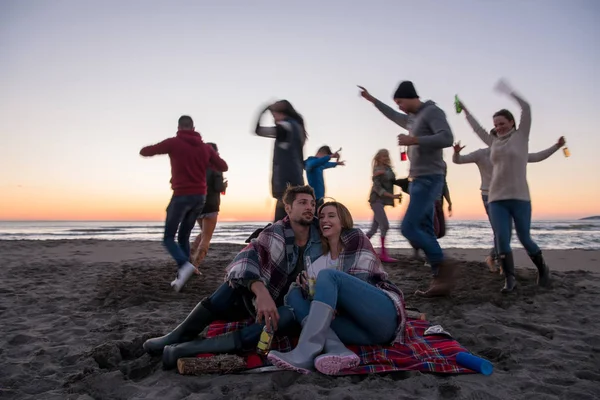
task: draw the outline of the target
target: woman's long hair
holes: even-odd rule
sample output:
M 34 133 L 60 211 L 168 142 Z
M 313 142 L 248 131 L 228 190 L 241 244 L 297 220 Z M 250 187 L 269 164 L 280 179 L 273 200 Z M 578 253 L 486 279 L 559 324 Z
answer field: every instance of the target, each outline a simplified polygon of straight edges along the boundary
M 391 159 L 389 155 L 389 151 L 386 149 L 380 149 L 376 154 L 373 159 L 372 162 L 372 167 L 373 171 L 378 167 L 383 166 L 387 167 L 392 168 Z M 387 155 L 388 161 L 382 161 L 381 158 L 385 155 Z
M 321 212 L 325 207 L 331 206 L 335 207 L 339 218 L 341 223 L 342 231 L 353 228 L 353 219 L 350 212 L 346 206 L 341 203 L 334 201 L 328 201 L 319 207 L 317 214 L 319 217 Z M 321 239 L 323 255 L 331 251 L 328 240 L 321 234 Z M 340 244 L 342 244 L 340 240 Z
M 296 111 L 289 101 L 285 100 L 279 100 L 271 105 L 269 108 L 272 111 L 279 112 L 296 121 L 302 126 L 304 138 L 305 142 L 308 136 L 305 126 L 304 119 L 301 114 Z

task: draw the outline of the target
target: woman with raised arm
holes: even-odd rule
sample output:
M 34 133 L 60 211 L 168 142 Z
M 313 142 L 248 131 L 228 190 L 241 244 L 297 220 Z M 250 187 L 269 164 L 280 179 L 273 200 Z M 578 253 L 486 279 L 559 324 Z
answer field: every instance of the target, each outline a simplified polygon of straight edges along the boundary
M 527 166 L 529 155 L 528 145 L 532 119 L 530 105 L 507 84 L 504 80 L 500 80 L 495 88 L 498 92 L 508 95 L 518 102 L 521 108 L 521 119 L 518 127 L 511 111 L 504 109 L 500 110 L 493 115 L 494 129 L 490 134 L 476 121 L 467 108 L 461 103 L 468 121 L 475 132 L 490 148 L 490 160 L 493 166 L 492 176 L 489 187 L 488 197 L 489 211 L 493 228 L 496 235 L 498 256 L 505 275 L 505 286 L 501 289 L 503 293 L 511 292 L 516 286 L 513 255 L 510 243 L 513 220 L 518 238 L 538 270 L 538 285 L 547 286 L 550 281 L 550 271 L 544 260 L 540 249 L 530 236 L 532 207 L 527 179 Z
M 481 183 L 480 187 L 482 200 L 486 214 L 491 223 L 488 200 L 489 188 L 493 170 L 493 166 L 490 159 L 490 148 L 488 147 L 479 149 L 466 155 L 459 154 L 466 146 L 461 146 L 460 142 L 454 145 L 454 152 L 452 160 L 456 164 L 460 164 L 475 163 L 479 170 L 481 178 Z M 548 158 L 558 150 L 565 145 L 565 141 L 564 137 L 560 137 L 557 142 L 548 148 L 539 152 L 528 154 L 528 163 L 535 163 L 540 162 Z M 491 250 L 489 256 L 485 259 L 490 272 L 497 272 L 496 264 L 498 260 L 496 248 L 496 236 L 494 233 L 494 246 Z
M 387 149 L 381 149 L 375 155 L 372 162 L 372 179 L 373 183 L 370 194 L 369 199 L 370 206 L 373 211 L 373 221 L 370 229 L 366 235 L 369 239 L 374 236 L 378 229 L 380 230 L 380 237 L 381 243 L 380 258 L 382 262 L 396 262 L 397 260 L 392 258 L 388 255 L 385 243 L 385 238 L 390 226 L 384 207 L 387 206 L 395 207 L 395 200 L 401 200 L 402 194 L 394 194 L 394 187 L 396 179 L 391 163 L 389 152 Z
M 304 166 L 303 147 L 307 138 L 303 117 L 294 108 L 288 100 L 280 100 L 266 107 L 261 113 L 258 119 L 255 131 L 256 135 L 275 139 L 273 157 L 271 185 L 272 189 L 272 195 L 277 201 L 275 212 L 274 223 L 287 216 L 282 198 L 287 186 L 304 186 Z M 260 120 L 263 114 L 268 111 L 271 113 L 275 122 L 275 127 L 260 126 Z

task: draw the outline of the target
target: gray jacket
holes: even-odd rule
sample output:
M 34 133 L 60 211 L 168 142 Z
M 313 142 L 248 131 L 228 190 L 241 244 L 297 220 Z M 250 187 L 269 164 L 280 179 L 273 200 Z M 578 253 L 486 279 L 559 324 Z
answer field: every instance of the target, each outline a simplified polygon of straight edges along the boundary
M 409 174 L 412 178 L 429 175 L 444 175 L 445 163 L 443 159 L 443 149 L 452 146 L 453 142 L 453 135 L 450 127 L 446 119 L 445 113 L 431 100 L 424 102 L 416 114 L 407 115 L 394 110 L 380 101 L 376 99 L 374 105 L 388 118 L 403 128 L 408 130 L 410 136 L 418 137 L 419 145 L 408 146 L 408 156 L 410 163 L 410 170 Z

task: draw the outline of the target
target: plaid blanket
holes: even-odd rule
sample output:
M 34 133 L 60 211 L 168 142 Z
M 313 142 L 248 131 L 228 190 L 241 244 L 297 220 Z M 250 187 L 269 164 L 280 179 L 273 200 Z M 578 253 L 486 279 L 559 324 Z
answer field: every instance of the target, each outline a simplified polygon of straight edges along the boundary
M 226 269 L 226 275 L 225 280 L 234 287 L 246 287 L 251 282 L 259 280 L 263 282 L 274 300 L 278 300 L 289 288 L 289 277 L 294 272 L 298 259 L 298 251 L 296 250 L 294 233 L 290 225 L 289 216 L 265 228 L 256 239 L 252 240 L 234 259 Z M 310 237 L 304 253 L 305 260 L 312 262 L 322 255 L 322 249 L 318 227 L 318 222 L 316 218 L 310 229 Z
M 408 319 L 406 325 L 406 335 L 404 344 L 397 343 L 392 346 L 349 346 L 347 347 L 358 355 L 362 361 L 357 367 L 341 371 L 339 375 L 355 375 L 360 374 L 383 373 L 397 371 L 415 371 L 451 374 L 473 373 L 474 371 L 459 366 L 456 362 L 456 353 L 468 351 L 455 340 L 442 336 L 423 336 L 424 332 L 430 325 L 427 321 Z M 217 321 L 210 325 L 206 337 L 212 337 L 243 328 L 254 321 L 250 319 L 245 321 L 235 322 L 229 322 Z M 290 351 L 296 344 L 298 338 L 283 337 L 275 335 L 272 344 L 272 349 L 283 352 Z M 252 365 L 256 367 L 260 365 Z

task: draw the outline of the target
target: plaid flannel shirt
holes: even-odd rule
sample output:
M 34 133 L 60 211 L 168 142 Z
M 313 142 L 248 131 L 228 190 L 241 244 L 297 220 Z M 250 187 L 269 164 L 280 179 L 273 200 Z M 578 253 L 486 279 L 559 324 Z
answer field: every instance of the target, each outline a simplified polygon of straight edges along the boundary
M 262 231 L 257 238 L 252 240 L 234 259 L 226 269 L 225 281 L 233 287 L 247 287 L 254 281 L 262 281 L 274 300 L 276 300 L 289 289 L 288 281 L 295 268 L 298 261 L 298 248 L 295 244 L 294 232 L 291 227 L 289 217 L 285 217 Z M 322 248 L 317 219 L 310 227 L 309 239 L 304 252 L 305 266 L 322 255 Z

